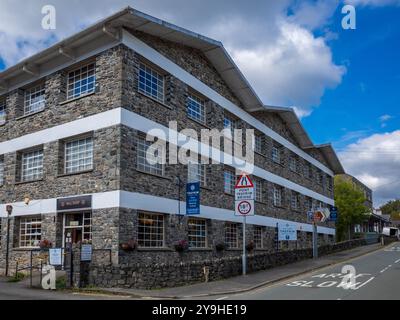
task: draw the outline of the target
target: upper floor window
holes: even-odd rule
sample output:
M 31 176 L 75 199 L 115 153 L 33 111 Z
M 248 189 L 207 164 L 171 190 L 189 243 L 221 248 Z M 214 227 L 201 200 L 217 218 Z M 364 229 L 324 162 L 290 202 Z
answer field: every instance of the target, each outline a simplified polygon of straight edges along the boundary
M 254 151 L 258 153 L 263 154 L 263 140 L 261 135 L 254 134 Z
M 280 164 L 281 162 L 281 155 L 280 148 L 276 146 L 273 146 L 272 149 L 272 158 L 273 162 L 278 163 Z
M 0 186 L 4 184 L 4 159 L 2 158 L 0 158 Z
M 164 215 L 160 214 L 146 213 L 138 213 L 138 243 L 139 247 L 149 247 L 158 248 L 164 246 L 164 236 L 165 232 L 164 221 Z
M 312 211 L 313 209 L 313 202 L 312 198 L 308 197 L 306 197 L 305 204 L 306 208 L 308 211 Z
M 276 186 L 273 190 L 273 204 L 278 207 L 282 206 L 282 188 Z
M 71 141 L 65 144 L 65 173 L 69 174 L 92 169 L 93 167 L 93 139 L 90 137 Z
M 154 164 L 153 161 L 148 161 L 147 156 L 147 152 L 151 153 L 156 158 L 164 156 L 158 154 L 159 150 L 154 146 L 152 142 L 148 141 L 144 138 L 138 138 L 137 147 L 137 169 L 145 172 L 162 176 L 164 175 L 164 164 L 156 160 Z
M 207 185 L 206 172 L 206 165 L 202 164 L 194 163 L 190 163 L 189 161 L 188 166 L 188 182 L 200 182 L 200 185 L 205 186 Z
M 255 199 L 256 201 L 260 201 L 261 202 L 263 200 L 262 193 L 263 192 L 262 187 L 262 181 L 261 181 L 254 179 L 253 180 L 254 189 Z
M 153 69 L 142 63 L 140 63 L 139 70 L 139 92 L 143 93 L 163 103 L 164 101 L 164 77 L 159 73 Z
M 237 123 L 235 119 L 229 116 L 225 116 L 224 119 L 224 129 L 228 129 L 230 130 L 231 138 L 234 139 L 234 130 L 236 129 L 237 125 Z
M 4 100 L 0 100 L 0 125 L 5 123 L 6 121 L 6 101 Z
M 44 83 L 26 90 L 25 92 L 25 96 L 24 115 L 27 115 L 35 113 L 40 111 L 44 109 L 45 107 L 45 85 Z
M 228 247 L 229 248 L 237 248 L 239 247 L 238 234 L 238 224 L 232 223 L 226 223 L 225 226 L 225 243 Z
M 206 248 L 207 246 L 207 225 L 206 220 L 202 219 L 190 218 L 188 221 L 188 234 L 189 246 L 195 248 Z
M 79 97 L 86 94 L 93 93 L 95 90 L 95 84 L 96 80 L 95 73 L 95 63 L 91 63 L 68 73 L 68 77 L 67 92 L 67 99 L 71 99 Z
M 289 159 L 289 167 L 292 172 L 297 172 L 297 161 L 296 157 L 292 156 Z
M 291 208 L 295 210 L 298 210 L 299 208 L 299 194 L 293 191 L 291 193 Z
M 234 192 L 234 188 L 236 183 L 235 179 L 235 175 L 232 171 L 228 170 L 225 170 L 224 173 L 224 192 L 229 194 L 233 194 Z
M 323 182 L 323 174 L 321 170 L 318 170 L 317 175 L 317 182 L 318 184 L 322 184 Z
M 32 181 L 37 180 L 42 178 L 43 174 L 43 149 L 39 149 L 41 150 L 29 151 L 22 154 L 22 181 Z
M 39 246 L 41 239 L 41 217 L 35 217 L 33 218 L 21 218 L 20 223 L 19 246 L 19 247 L 24 248 L 34 248 Z
M 188 96 L 187 103 L 187 113 L 188 117 L 196 121 L 200 122 L 204 124 L 206 122 L 205 109 L 205 104 L 204 100 L 201 99 L 196 96 L 192 94 Z
M 331 191 L 332 191 L 333 187 L 333 181 L 332 177 L 328 176 L 327 178 L 328 182 L 327 180 L 328 186 L 328 190 Z M 368 200 L 368 195 L 367 198 Z

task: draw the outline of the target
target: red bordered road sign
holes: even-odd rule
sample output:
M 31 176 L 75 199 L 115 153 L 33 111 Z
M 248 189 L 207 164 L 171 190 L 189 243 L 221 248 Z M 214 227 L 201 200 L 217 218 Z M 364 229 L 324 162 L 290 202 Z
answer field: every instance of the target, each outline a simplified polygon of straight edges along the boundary
M 239 201 L 235 201 L 235 215 L 242 216 L 250 216 L 254 215 L 254 200 L 241 200 Z
M 242 174 L 240 178 L 238 180 L 235 186 L 235 189 L 246 188 L 254 188 L 254 187 L 253 183 L 248 175 L 244 174 Z

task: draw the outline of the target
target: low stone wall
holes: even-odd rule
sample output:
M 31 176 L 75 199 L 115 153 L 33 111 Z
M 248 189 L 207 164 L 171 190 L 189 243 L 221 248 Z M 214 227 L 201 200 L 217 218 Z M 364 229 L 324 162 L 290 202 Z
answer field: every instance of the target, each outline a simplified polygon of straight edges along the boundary
M 133 262 L 116 266 L 99 266 L 91 265 L 89 279 L 89 283 L 101 287 L 131 287 L 145 289 L 152 289 L 166 287 L 171 287 L 199 282 L 218 280 L 242 274 L 242 260 L 241 256 L 235 256 L 233 257 L 223 257 L 209 260 L 186 262 L 160 263 L 155 263 L 141 264 Z M 312 248 L 286 251 L 282 251 L 274 253 L 257 253 L 248 255 L 248 272 L 253 272 L 267 269 L 307 259 L 312 258 Z M 365 239 L 357 239 L 319 247 L 319 255 L 325 255 L 361 246 L 366 244 Z

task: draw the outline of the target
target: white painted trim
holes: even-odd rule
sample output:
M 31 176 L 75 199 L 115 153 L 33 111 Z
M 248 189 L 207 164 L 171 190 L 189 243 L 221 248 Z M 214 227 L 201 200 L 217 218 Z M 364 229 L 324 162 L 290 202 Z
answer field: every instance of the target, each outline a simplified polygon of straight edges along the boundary
M 189 144 L 185 143 L 188 137 L 175 131 L 169 132 L 168 128 L 154 121 L 122 108 L 117 108 L 108 111 L 43 130 L 7 141 L 0 143 L 0 154 L 9 153 L 50 142 L 89 132 L 116 125 L 121 124 L 146 133 L 150 130 L 157 128 L 165 133 L 166 140 L 172 143 L 176 143 L 176 136 L 178 146 L 184 145 L 190 149 L 203 156 L 210 157 L 214 160 L 218 161 L 239 169 L 244 169 L 240 164 L 240 160 L 218 150 L 200 143 L 201 150 L 197 149 L 197 141 L 193 141 Z M 259 167 L 254 167 L 253 174 L 263 179 L 290 189 L 328 204 L 334 205 L 334 200 L 272 173 Z
M 332 177 L 334 175 L 333 171 L 328 168 L 324 165 L 293 144 L 289 141 L 240 108 L 208 86 L 177 65 L 154 49 L 125 30 L 122 31 L 122 43 L 138 53 L 150 61 L 179 79 L 230 112 L 281 144 L 290 150 L 311 163 Z
M 109 191 L 111 192 L 97 193 L 92 194 L 92 206 L 94 210 L 100 209 L 121 207 L 122 208 L 142 210 L 168 214 L 178 214 L 177 200 L 143 194 L 124 191 Z M 12 216 L 26 216 L 28 215 L 57 213 L 57 198 L 31 201 L 28 206 L 21 202 L 11 204 L 14 208 Z M 234 215 L 234 210 L 223 209 L 201 205 L 201 214 L 195 216 L 201 218 L 213 219 L 215 220 L 242 223 L 242 218 Z M 259 215 L 247 217 L 247 223 L 263 226 L 272 227 L 276 227 L 276 223 L 286 223 L 292 221 Z M 302 231 L 312 232 L 312 224 L 295 222 L 297 226 L 297 230 Z M 335 228 L 322 227 L 318 226 L 318 233 L 335 235 Z M 0 217 L 6 217 L 6 204 L 0 204 Z M 181 200 L 180 207 L 181 212 L 184 213 L 186 209 L 186 203 Z

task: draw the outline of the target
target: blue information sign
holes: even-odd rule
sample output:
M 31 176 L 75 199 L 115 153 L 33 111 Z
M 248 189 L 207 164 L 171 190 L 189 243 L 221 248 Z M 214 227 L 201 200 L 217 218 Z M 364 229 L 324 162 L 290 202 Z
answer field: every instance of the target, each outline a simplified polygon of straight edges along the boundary
M 332 207 L 330 211 L 330 218 L 329 216 L 330 221 L 337 221 L 338 216 L 338 212 L 337 207 Z
M 186 214 L 190 215 L 195 214 L 200 214 L 200 182 L 196 182 L 192 183 L 187 183 L 186 190 Z

